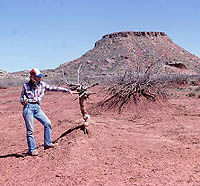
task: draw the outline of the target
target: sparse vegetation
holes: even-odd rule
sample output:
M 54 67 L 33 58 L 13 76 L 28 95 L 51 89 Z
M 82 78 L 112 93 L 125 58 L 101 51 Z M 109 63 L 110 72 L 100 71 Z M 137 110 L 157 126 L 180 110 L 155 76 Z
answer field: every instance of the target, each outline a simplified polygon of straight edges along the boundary
M 186 95 L 186 96 L 191 97 L 195 97 L 197 95 L 193 92 L 191 92 Z
M 0 79 L 0 88 L 3 89 L 9 87 L 17 87 L 22 85 L 25 81 L 25 79 L 19 79 L 11 77 L 6 77 L 8 78 Z
M 130 102 L 132 102 L 136 104 L 140 101 L 141 97 L 145 97 L 147 99 L 151 101 L 155 101 L 159 99 L 166 99 L 167 92 L 167 88 L 168 88 L 174 84 L 178 84 L 187 83 L 192 76 L 191 75 L 177 74 L 170 74 L 162 71 L 158 62 L 147 67 L 139 70 L 136 68 L 133 70 L 126 71 L 126 73 L 120 76 L 120 75 L 116 77 L 109 83 L 105 89 L 105 101 L 101 102 L 101 106 L 106 106 L 108 109 L 113 108 L 119 108 L 120 113 L 124 106 Z

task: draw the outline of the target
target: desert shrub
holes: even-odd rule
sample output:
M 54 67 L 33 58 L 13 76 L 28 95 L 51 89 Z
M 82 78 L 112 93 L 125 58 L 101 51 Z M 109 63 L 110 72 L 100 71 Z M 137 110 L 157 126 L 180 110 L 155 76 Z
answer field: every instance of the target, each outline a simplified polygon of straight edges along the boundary
M 59 85 L 57 86 L 64 84 L 60 79 L 54 78 L 45 78 L 41 80 L 44 81 L 49 84 L 52 85 Z
M 191 97 L 195 97 L 197 95 L 193 92 L 191 92 L 186 95 L 186 96 Z
M 194 90 L 194 91 L 199 92 L 200 90 L 200 86 L 197 86 Z
M 189 83 L 190 85 L 195 86 L 197 85 L 197 82 L 193 80 L 192 79 Z
M 25 79 L 18 79 L 11 77 L 6 77 L 8 78 L 0 79 L 0 87 L 2 88 L 13 87 L 17 87 L 22 85 L 25 81 Z
M 134 102 L 136 105 L 142 97 L 146 98 L 146 99 L 154 102 L 161 99 L 162 100 L 166 99 L 167 91 L 166 91 L 168 87 L 178 83 L 186 83 L 190 77 L 189 75 L 179 74 L 175 74 L 163 72 L 159 64 L 148 65 L 146 68 L 140 68 L 140 72 L 134 69 L 126 71 L 123 75 L 119 75 L 115 77 L 108 83 L 104 89 L 105 93 L 105 99 L 99 105 L 104 106 L 109 109 L 112 108 L 119 108 L 119 113 L 126 104 Z
M 0 89 L 6 88 L 9 87 L 17 87 L 22 86 L 25 82 L 29 81 L 29 78 L 16 78 L 9 76 L 11 77 L 3 78 L 5 79 L 0 79 Z M 49 78 L 45 78 L 41 81 L 44 81 L 50 84 L 58 85 L 62 85 L 60 84 L 62 83 L 59 78 L 55 77 L 47 77 Z

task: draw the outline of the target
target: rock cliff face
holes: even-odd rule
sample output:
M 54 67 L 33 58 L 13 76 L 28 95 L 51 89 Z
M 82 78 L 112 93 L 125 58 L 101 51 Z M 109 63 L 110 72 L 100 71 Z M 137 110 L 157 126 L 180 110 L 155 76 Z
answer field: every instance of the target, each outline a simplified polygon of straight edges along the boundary
M 103 36 L 103 38 L 108 38 L 121 37 L 138 36 L 142 37 L 141 36 L 147 37 L 151 37 L 151 36 L 155 37 L 164 36 L 168 36 L 163 32 L 144 32 L 146 31 L 142 32 L 138 32 L 128 31 L 126 32 L 119 32 L 108 34 Z
M 128 68 L 133 68 L 137 65 L 145 66 L 144 65 L 160 62 L 164 69 L 178 72 L 183 71 L 187 73 L 193 74 L 200 71 L 200 60 L 197 56 L 193 55 L 177 45 L 163 32 L 138 32 L 128 31 L 126 32 L 118 32 L 104 35 L 101 40 L 97 41 L 93 49 L 87 52 L 82 56 L 74 61 L 68 62 L 60 66 L 56 70 L 56 72 L 61 72 L 61 69 L 64 68 L 69 79 L 75 79 L 77 74 L 76 72 L 80 64 L 82 64 L 82 68 L 81 75 L 85 80 L 98 79 L 103 79 L 108 78 L 117 73 L 121 73 Z

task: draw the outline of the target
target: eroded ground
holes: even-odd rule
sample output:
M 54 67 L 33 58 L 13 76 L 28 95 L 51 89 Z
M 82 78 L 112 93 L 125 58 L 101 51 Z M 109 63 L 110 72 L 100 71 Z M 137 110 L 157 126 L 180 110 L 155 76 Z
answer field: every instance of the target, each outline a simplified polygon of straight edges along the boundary
M 47 93 L 44 98 L 41 106 L 52 122 L 52 136 L 53 140 L 58 139 L 58 144 L 55 149 L 43 150 L 43 126 L 35 120 L 35 137 L 38 148 L 39 156 L 37 157 L 23 156 L 27 149 L 25 133 L 25 127 L 21 112 L 22 112 L 22 107 L 19 102 L 20 88 L 8 88 L 10 89 L 0 90 L 0 185 L 39 185 L 47 186 L 51 185 L 58 186 L 62 185 L 77 186 L 124 186 L 128 185 L 147 186 L 196 186 L 200 185 L 200 100 L 196 97 L 188 97 L 184 96 L 172 98 L 161 106 L 158 104 L 149 104 L 137 110 L 128 109 L 120 116 L 115 112 L 105 112 L 100 115 L 93 114 L 89 129 L 92 135 L 86 136 L 81 130 L 72 128 L 79 126 L 82 121 L 78 101 L 72 101 L 76 97 L 60 93 Z M 100 94 L 91 96 L 92 100 L 88 102 L 88 107 L 98 101 Z

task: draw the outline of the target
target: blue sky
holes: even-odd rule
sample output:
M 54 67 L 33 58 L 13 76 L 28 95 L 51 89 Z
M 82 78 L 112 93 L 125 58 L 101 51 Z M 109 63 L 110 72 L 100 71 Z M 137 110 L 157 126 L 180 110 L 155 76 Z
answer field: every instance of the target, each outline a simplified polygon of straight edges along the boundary
M 79 57 L 89 50 L 93 48 L 96 41 L 101 39 L 104 34 L 121 31 L 164 31 L 175 43 L 184 48 L 196 56 L 200 57 L 200 0 L 143 0 L 139 1 L 129 0 L 76 0 L 72 1 L 64 0 L 0 0 L 0 68 L 9 72 L 24 70 L 28 70 L 34 67 L 41 69 L 55 68 L 66 61 L 70 61 Z

